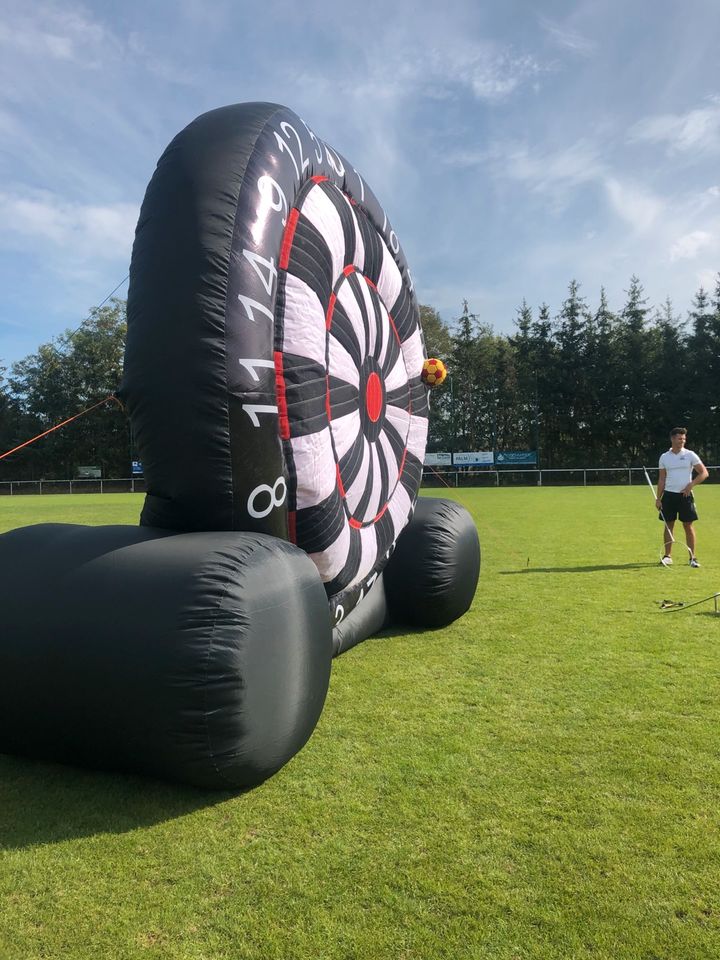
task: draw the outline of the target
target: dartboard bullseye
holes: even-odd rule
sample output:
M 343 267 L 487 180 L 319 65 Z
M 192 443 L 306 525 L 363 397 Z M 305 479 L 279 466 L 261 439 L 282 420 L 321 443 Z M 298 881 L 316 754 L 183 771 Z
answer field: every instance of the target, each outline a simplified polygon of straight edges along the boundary
M 384 393 L 382 380 L 377 372 L 371 371 L 364 382 L 365 408 L 367 417 L 372 424 L 376 424 L 380 419 L 384 409 Z

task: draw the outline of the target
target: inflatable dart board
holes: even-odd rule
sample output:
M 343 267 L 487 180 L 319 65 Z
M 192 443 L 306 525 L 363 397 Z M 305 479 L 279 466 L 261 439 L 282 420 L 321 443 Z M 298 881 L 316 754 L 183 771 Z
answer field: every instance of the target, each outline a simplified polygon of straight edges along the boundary
M 199 117 L 175 138 L 160 159 L 142 205 L 131 262 L 125 375 L 121 393 L 131 416 L 148 489 L 141 524 L 176 530 L 242 530 L 268 533 L 296 544 L 314 560 L 330 601 L 332 623 L 340 623 L 372 585 L 412 512 L 421 477 L 427 430 L 427 392 L 421 381 L 424 349 L 412 281 L 400 244 L 381 206 L 358 172 L 289 109 L 266 102 L 224 107 Z
M 199 117 L 175 138 L 161 157 L 142 206 L 131 262 L 125 371 L 120 394 L 129 410 L 148 488 L 139 527 L 39 524 L 0 535 L 0 600 L 4 624 L 0 639 L 0 751 L 105 769 L 134 771 L 204 787 L 238 790 L 258 783 L 278 771 L 308 740 L 324 707 L 332 657 L 391 623 L 443 626 L 467 611 L 475 591 L 481 558 L 475 526 L 467 511 L 452 501 L 417 499 L 427 430 L 427 389 L 422 380 L 424 348 L 410 275 L 400 245 L 377 200 L 354 168 L 285 107 L 258 103 L 225 107 Z

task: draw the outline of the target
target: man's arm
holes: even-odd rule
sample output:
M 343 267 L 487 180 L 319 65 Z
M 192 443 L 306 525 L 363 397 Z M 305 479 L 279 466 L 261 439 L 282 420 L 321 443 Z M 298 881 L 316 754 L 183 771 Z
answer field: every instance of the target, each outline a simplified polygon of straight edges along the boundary
M 660 467 L 659 472 L 657 490 L 656 507 L 659 511 L 662 505 L 662 496 L 664 492 L 667 474 L 666 469 Z
M 695 475 L 689 484 L 685 488 L 683 492 L 683 496 L 688 496 L 691 494 L 693 487 L 698 485 L 706 480 L 709 475 L 708 471 L 702 461 L 698 461 L 693 468 Z

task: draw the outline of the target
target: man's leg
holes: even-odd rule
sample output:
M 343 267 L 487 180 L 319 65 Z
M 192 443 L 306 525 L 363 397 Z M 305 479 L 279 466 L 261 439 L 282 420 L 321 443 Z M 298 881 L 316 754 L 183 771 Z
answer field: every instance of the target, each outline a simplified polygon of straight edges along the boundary
M 664 552 L 665 556 L 671 556 L 673 543 L 673 531 L 675 522 L 674 520 L 665 523 L 664 528 Z
M 693 558 L 695 556 L 696 538 L 693 524 L 693 520 L 689 522 L 684 522 L 683 525 L 685 533 L 686 542 Z

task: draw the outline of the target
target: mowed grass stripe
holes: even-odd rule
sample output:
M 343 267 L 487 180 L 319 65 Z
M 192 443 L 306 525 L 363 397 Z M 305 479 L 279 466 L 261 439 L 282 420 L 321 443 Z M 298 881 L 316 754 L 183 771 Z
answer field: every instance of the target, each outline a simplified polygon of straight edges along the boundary
M 444 491 L 470 508 L 480 532 L 484 558 L 480 584 L 471 613 L 445 630 L 375 637 L 335 661 L 328 701 L 315 734 L 303 751 L 270 782 L 240 797 L 208 795 L 149 781 L 0 758 L 0 958 L 135 958 L 411 958 L 689 958 L 717 958 L 720 909 L 718 893 L 720 770 L 718 755 L 720 621 L 709 604 L 678 613 L 660 613 L 661 599 L 692 600 L 720 591 L 720 494 L 707 483 L 697 493 L 700 570 L 689 570 L 680 544 L 672 570 L 658 567 L 661 533 L 648 489 L 599 487 Z M 111 494 L 0 498 L 0 530 L 31 522 L 137 523 L 140 495 Z

